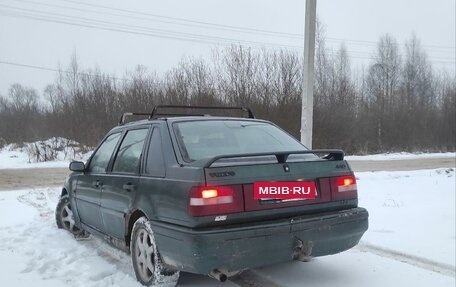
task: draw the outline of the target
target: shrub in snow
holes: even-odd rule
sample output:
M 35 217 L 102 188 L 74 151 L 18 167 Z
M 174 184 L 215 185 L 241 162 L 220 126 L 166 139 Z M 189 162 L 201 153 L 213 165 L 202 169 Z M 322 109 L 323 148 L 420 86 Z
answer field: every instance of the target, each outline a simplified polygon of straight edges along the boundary
M 73 160 L 82 159 L 88 148 L 74 141 L 59 137 L 54 137 L 44 141 L 40 141 L 29 143 L 24 143 L 24 150 L 28 156 L 30 162 L 42 162 L 60 160 Z

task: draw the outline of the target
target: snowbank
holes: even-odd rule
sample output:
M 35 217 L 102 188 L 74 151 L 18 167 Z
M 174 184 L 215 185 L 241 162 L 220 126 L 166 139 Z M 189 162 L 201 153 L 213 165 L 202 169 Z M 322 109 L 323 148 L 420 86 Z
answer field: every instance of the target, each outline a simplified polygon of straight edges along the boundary
M 73 160 L 87 160 L 91 153 L 86 151 L 89 149 L 74 141 L 58 137 L 54 137 L 45 141 L 26 143 L 22 146 L 18 146 L 15 144 L 10 144 L 1 149 L 0 150 L 0 169 L 26 168 L 49 167 L 68 167 L 69 162 Z

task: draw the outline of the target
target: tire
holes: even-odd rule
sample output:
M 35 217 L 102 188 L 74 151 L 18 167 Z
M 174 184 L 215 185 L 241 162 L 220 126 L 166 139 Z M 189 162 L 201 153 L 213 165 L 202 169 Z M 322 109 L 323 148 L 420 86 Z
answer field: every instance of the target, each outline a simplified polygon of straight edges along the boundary
M 133 268 L 137 279 L 143 286 L 152 286 L 156 285 L 163 286 L 176 286 L 180 273 L 179 271 L 166 269 L 163 264 L 157 248 L 154 236 L 149 222 L 146 217 L 140 217 L 135 223 L 132 231 L 130 248 L 132 259 Z
M 57 205 L 55 214 L 56 218 L 57 228 L 64 229 L 76 236 L 80 236 L 84 234 L 84 230 L 83 230 L 76 226 L 69 197 L 68 195 L 63 195 L 60 199 Z

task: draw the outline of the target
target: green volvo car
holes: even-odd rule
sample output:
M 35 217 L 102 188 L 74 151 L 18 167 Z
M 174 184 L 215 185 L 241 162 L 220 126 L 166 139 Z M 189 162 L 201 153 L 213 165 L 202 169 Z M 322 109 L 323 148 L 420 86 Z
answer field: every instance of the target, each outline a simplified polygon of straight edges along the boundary
M 71 162 L 70 167 L 71 173 L 64 184 L 56 212 L 57 225 L 77 236 L 95 235 L 105 239 L 115 246 L 131 253 L 133 267 L 138 281 L 147 286 L 163 283 L 176 285 L 180 271 L 208 275 L 222 282 L 243 270 L 294 260 L 307 260 L 312 257 L 335 254 L 354 247 L 368 228 L 368 211 L 358 206 L 356 179 L 341 150 L 310 150 L 271 122 L 255 119 L 249 108 L 231 108 L 168 106 L 158 106 L 148 115 L 148 119 L 125 123 L 125 115 L 145 115 L 130 112 L 123 115 L 118 126 L 109 131 L 87 162 Z M 315 199 L 254 198 L 254 183 L 259 182 L 303 182 L 315 183 Z M 209 116 L 205 111 L 216 110 L 230 113 L 237 109 L 246 113 L 247 117 Z M 194 111 L 204 111 L 197 115 Z

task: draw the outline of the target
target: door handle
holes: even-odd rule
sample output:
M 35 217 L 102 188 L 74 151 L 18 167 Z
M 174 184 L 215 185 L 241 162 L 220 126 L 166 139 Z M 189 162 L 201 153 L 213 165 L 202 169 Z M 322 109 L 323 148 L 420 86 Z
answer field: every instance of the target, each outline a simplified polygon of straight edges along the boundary
M 96 179 L 98 180 L 92 182 L 93 186 L 97 188 L 99 188 L 99 187 L 103 186 L 103 184 L 100 180 Z
M 132 184 L 132 183 L 128 183 L 123 185 L 123 189 L 128 192 L 130 192 L 134 190 L 135 189 L 135 185 Z

